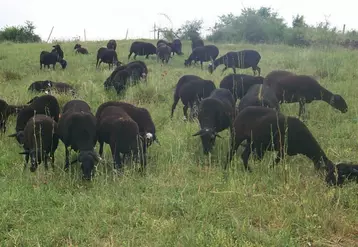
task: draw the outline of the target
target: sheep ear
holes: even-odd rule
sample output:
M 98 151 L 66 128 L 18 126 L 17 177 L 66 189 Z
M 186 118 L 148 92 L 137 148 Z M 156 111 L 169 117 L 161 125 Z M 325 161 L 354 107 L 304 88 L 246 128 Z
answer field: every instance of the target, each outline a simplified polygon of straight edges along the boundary
M 17 135 L 17 133 L 12 134 L 8 135 L 8 137 L 16 137 Z

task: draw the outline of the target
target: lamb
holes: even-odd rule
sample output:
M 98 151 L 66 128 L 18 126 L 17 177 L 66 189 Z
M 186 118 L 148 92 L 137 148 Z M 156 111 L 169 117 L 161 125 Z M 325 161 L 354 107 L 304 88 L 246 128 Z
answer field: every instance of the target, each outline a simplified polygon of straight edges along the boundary
M 0 99 L 0 129 L 2 129 L 4 134 L 6 131 L 6 124 L 9 116 L 12 115 L 16 115 L 19 111 L 25 107 L 26 106 L 20 106 L 10 105 L 4 100 Z
M 266 76 L 263 83 L 264 84 L 268 86 L 272 86 L 270 85 L 277 83 L 277 81 L 278 81 L 286 77 L 287 76 L 289 76 L 296 75 L 292 72 L 281 70 L 274 70 L 267 74 Z
M 66 163 L 64 168 L 66 172 L 69 168 L 70 163 L 69 158 L 70 153 L 69 148 L 80 153 L 74 162 L 80 161 L 84 179 L 89 180 L 94 176 L 95 168 L 96 163 L 100 160 L 94 149 L 97 141 L 96 123 L 96 119 L 92 113 L 91 113 L 89 105 L 85 102 L 81 100 L 71 100 L 65 104 L 63 112 L 58 124 L 58 133 L 61 140 L 65 146 Z
M 290 75 L 292 76 L 287 76 L 276 82 L 271 84 L 271 87 L 275 93 L 277 98 L 280 103 L 299 103 L 299 111 L 298 116 L 300 117 L 305 111 L 305 104 L 317 100 L 322 100 L 326 102 L 343 113 L 345 113 L 349 110 L 346 102 L 343 97 L 337 94 L 334 94 L 323 87 L 318 83 L 318 81 L 311 77 L 306 75 Z
M 112 39 L 108 41 L 107 46 L 108 49 L 113 49 L 115 52 L 117 45 L 117 44 L 115 40 Z
M 196 48 L 200 47 L 203 47 L 204 45 L 204 41 L 202 39 L 198 38 L 191 38 L 191 43 L 192 41 L 191 46 L 193 52 Z
M 74 51 L 75 49 L 77 55 L 77 53 L 84 54 L 88 54 L 88 50 L 80 45 L 81 44 L 76 44 L 74 47 Z
M 149 55 L 156 54 L 157 50 L 155 46 L 153 44 L 146 42 L 138 41 L 136 41 L 132 43 L 129 51 L 128 59 L 128 61 L 133 53 L 134 53 L 134 59 L 136 59 L 137 55 L 142 56 L 147 56 L 144 58 L 148 59 Z
M 183 75 L 178 81 L 176 85 L 173 98 L 174 98 L 174 100 L 171 111 L 171 119 L 173 116 L 173 114 L 177 104 L 178 104 L 180 97 L 179 93 L 182 86 L 188 82 L 192 80 L 201 79 L 202 79 L 201 77 L 194 75 Z
M 325 153 L 320 146 L 305 124 L 295 117 L 287 117 L 273 109 L 259 106 L 249 106 L 242 110 L 236 117 L 233 124 L 233 129 L 232 133 L 230 150 L 228 156 L 228 163 L 231 161 L 234 154 L 240 144 L 245 140 L 247 141 L 246 147 L 241 156 L 243 161 L 244 167 L 251 172 L 251 168 L 247 165 L 252 150 L 255 152 L 260 161 L 263 157 L 267 149 L 278 151 L 278 155 L 274 162 L 277 163 L 284 158 L 286 149 L 289 156 L 300 154 L 304 155 L 313 161 L 314 165 L 317 170 L 322 168 L 322 163 L 325 164 L 325 168 L 327 172 L 331 172 L 334 164 L 328 159 Z M 287 132 L 287 144 L 285 134 Z M 226 163 L 225 168 L 228 168 Z
M 58 146 L 59 139 L 56 133 L 57 129 L 57 123 L 51 118 L 47 116 L 42 114 L 38 114 L 30 119 L 27 123 L 25 127 L 23 132 L 24 138 L 23 145 L 24 151 L 19 154 L 25 154 L 25 162 L 24 169 L 26 169 L 29 159 L 31 160 L 31 164 L 30 171 L 35 172 L 37 168 L 38 164 L 44 161 L 44 165 L 46 170 L 48 170 L 48 158 L 51 158 L 52 167 L 54 168 L 54 155 L 56 150 Z
M 96 68 L 98 68 L 102 62 L 105 63 L 107 63 L 109 65 L 109 69 L 114 65 L 118 66 L 122 63 L 118 61 L 118 57 L 116 51 L 112 49 L 104 48 L 100 48 L 97 53 L 97 57 Z
M 59 55 L 60 59 L 64 59 L 64 53 L 59 44 L 53 46 L 54 50 L 53 48 L 52 52 L 57 52 Z
M 144 108 L 134 106 L 134 105 L 125 102 L 109 101 L 100 105 L 97 110 L 96 114 L 96 118 L 98 119 L 102 111 L 105 107 L 112 106 L 118 106 L 122 108 L 138 125 L 140 134 L 144 141 L 143 146 L 143 153 L 146 154 L 146 149 L 154 142 L 159 143 L 158 139 L 156 135 L 156 129 L 150 114 L 148 110 Z
M 157 49 L 157 62 L 158 62 L 160 58 L 162 61 L 162 63 L 168 63 L 169 59 L 170 59 L 172 50 L 171 47 L 162 43 L 161 42 Z
M 356 164 L 345 162 L 339 162 L 339 163 L 335 165 L 335 169 L 334 169 L 329 173 L 326 176 L 326 182 L 330 185 L 341 185 L 343 184 L 345 180 L 352 180 L 354 179 L 357 183 L 358 181 L 358 165 Z
M 30 85 L 28 89 L 28 91 L 32 91 L 43 92 L 47 90 L 48 88 L 52 87 L 52 81 L 48 80 L 43 80 L 45 81 L 36 81 L 31 84 Z
M 56 92 L 61 93 L 71 93 L 73 96 L 76 93 L 74 87 L 66 83 L 60 82 L 51 82 L 51 87 L 48 88 L 48 90 L 45 90 L 46 93 L 49 93 L 49 90 L 51 90 L 53 88 Z
M 120 170 L 122 167 L 122 163 L 120 153 L 124 156 L 126 155 L 138 157 L 137 156 L 139 152 L 142 170 L 146 165 L 146 157 L 143 153 L 143 145 L 141 139 L 143 138 L 140 136 L 138 124 L 130 117 L 124 109 L 119 106 L 110 105 L 103 108 L 97 118 L 98 124 L 97 132 L 98 134 L 98 139 L 100 146 L 99 153 L 102 157 L 104 143 L 108 143 L 110 146 L 112 155 L 114 162 L 114 168 Z
M 260 76 L 254 76 L 242 74 L 230 74 L 226 76 L 225 76 L 220 83 L 220 88 L 225 88 L 229 90 L 233 95 L 236 103 L 237 99 L 241 99 L 247 92 L 252 85 L 257 84 L 263 84 L 264 78 Z
M 43 50 L 40 54 L 40 69 L 42 69 L 42 65 L 47 66 L 49 69 L 51 64 L 54 70 L 57 62 L 59 62 L 61 65 L 62 69 L 65 69 L 67 66 L 67 62 L 63 59 L 60 58 L 59 54 L 55 51 L 50 52 L 44 51 Z
M 239 112 L 243 110 L 245 108 L 249 106 L 262 106 L 272 108 L 278 111 L 280 111 L 279 103 L 274 91 L 268 86 L 263 84 L 254 84 L 249 88 L 247 92 L 244 96 L 240 101 L 238 107 Z
M 219 49 L 214 45 L 205 45 L 207 46 L 198 47 L 194 49 L 188 58 L 184 63 L 185 66 L 189 66 L 194 59 L 195 63 L 197 62 L 195 61 L 200 61 L 201 67 L 202 70 L 203 68 L 203 62 L 205 62 L 215 60 L 219 53 Z
M 20 110 L 17 116 L 16 125 L 15 129 L 16 133 L 9 135 L 9 137 L 15 137 L 19 144 L 23 144 L 24 134 L 23 132 L 28 120 L 36 114 L 41 114 L 48 115 L 53 118 L 55 122 L 58 122 L 59 117 L 60 109 L 57 99 L 51 95 L 44 95 L 39 97 L 37 96 L 32 99 L 27 103 L 31 105 L 29 105 L 24 108 Z
M 235 102 L 233 96 L 229 90 L 225 89 L 215 89 L 210 95 L 210 96 L 204 99 L 200 103 L 198 117 L 201 129 L 192 136 L 200 136 L 203 148 L 204 154 L 208 154 L 212 149 L 215 142 L 216 137 L 220 137 L 218 133 L 228 128 L 231 129 L 232 125 L 235 115 Z
M 208 69 L 210 73 L 214 73 L 213 72 L 216 68 L 222 64 L 226 65 L 222 71 L 222 73 L 228 68 L 232 68 L 234 73 L 235 75 L 236 73 L 236 68 L 240 68 L 244 69 L 249 68 L 251 67 L 254 73 L 255 76 L 257 70 L 260 77 L 261 70 L 258 66 L 259 61 L 261 60 L 261 56 L 257 51 L 253 50 L 241 50 L 243 51 L 235 52 L 229 52 L 217 59 L 212 63 L 210 63 Z
M 187 112 L 187 111 L 190 106 L 191 112 L 190 120 L 194 119 L 194 112 L 193 108 L 195 104 L 199 104 L 202 99 L 208 97 L 214 89 L 216 89 L 214 82 L 210 80 L 196 79 L 195 80 L 191 80 L 186 83 L 182 85 L 179 91 L 179 96 L 184 106 L 183 109 L 184 116 L 184 120 L 188 119 Z M 173 104 L 172 111 L 172 115 L 175 109 L 175 106 Z

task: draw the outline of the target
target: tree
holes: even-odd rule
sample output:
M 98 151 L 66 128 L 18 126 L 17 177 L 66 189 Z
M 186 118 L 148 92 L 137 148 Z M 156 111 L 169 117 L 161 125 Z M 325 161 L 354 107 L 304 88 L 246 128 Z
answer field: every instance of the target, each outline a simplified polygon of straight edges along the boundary
M 177 31 L 178 34 L 181 39 L 195 39 L 200 38 L 200 31 L 202 30 L 203 20 L 195 20 L 197 19 L 190 21 L 186 21 L 186 23 L 181 26 Z
M 31 42 L 41 42 L 41 40 L 40 36 L 34 33 L 35 28 L 34 24 L 30 21 L 25 21 L 25 25 L 21 26 L 7 26 L 0 30 L 0 41 L 9 41 L 22 43 Z

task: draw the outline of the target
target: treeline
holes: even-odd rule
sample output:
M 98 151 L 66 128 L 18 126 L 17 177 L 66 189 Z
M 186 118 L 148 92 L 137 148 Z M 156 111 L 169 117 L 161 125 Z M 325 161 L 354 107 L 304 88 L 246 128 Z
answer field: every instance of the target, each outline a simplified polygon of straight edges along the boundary
M 258 9 L 249 8 L 243 9 L 240 15 L 236 16 L 230 13 L 225 15 L 219 16 L 219 20 L 215 24 L 210 30 L 212 32 L 205 39 L 215 42 L 228 42 L 232 43 L 239 42 L 276 44 L 285 44 L 293 46 L 328 45 L 341 45 L 347 47 L 351 47 L 358 48 L 358 34 L 355 30 L 343 32 L 332 26 L 328 20 L 323 21 L 315 25 L 308 25 L 305 21 L 304 16 L 298 15 L 293 17 L 291 25 L 289 25 L 280 17 L 278 13 L 267 7 L 262 7 Z M 179 29 L 175 33 L 183 39 L 187 39 L 200 37 L 200 33 L 202 30 L 203 21 L 199 20 L 194 20 L 186 23 Z
M 34 29 L 35 31 L 35 27 L 31 21 L 26 21 L 24 25 L 16 26 L 5 27 L 0 30 L 0 42 L 7 41 L 15 42 L 20 43 L 41 42 L 41 39 L 39 35 L 35 34 Z

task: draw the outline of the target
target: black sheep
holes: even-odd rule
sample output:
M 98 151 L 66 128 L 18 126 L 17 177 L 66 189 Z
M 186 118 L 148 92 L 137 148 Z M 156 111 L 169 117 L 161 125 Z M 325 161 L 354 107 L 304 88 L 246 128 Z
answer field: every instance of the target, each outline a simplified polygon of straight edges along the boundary
M 201 67 L 202 70 L 203 68 L 203 62 L 207 62 L 210 61 L 215 60 L 219 53 L 219 49 L 214 45 L 205 45 L 207 46 L 198 47 L 194 49 L 188 58 L 184 63 L 185 66 L 189 66 L 193 60 L 196 64 L 197 61 L 200 61 Z
M 209 96 L 214 89 L 216 89 L 214 82 L 210 80 L 197 79 L 195 80 L 191 80 L 183 85 L 180 89 L 179 92 L 179 96 L 184 106 L 183 109 L 184 117 L 185 121 L 188 118 L 187 113 L 189 106 L 191 110 L 190 119 L 191 120 L 195 117 L 194 114 L 194 105 L 198 106 L 198 105 L 203 98 L 209 97 Z M 175 108 L 171 110 L 173 112 Z
M 76 44 L 74 47 L 74 51 L 75 49 L 77 55 L 77 53 L 84 54 L 88 54 L 88 50 L 80 45 L 81 44 Z
M 172 50 L 171 47 L 162 43 L 161 42 L 157 49 L 157 61 L 158 63 L 159 59 L 162 60 L 162 63 L 168 63 L 169 59 L 170 59 Z
M 255 84 L 250 87 L 247 92 L 240 101 L 238 107 L 239 112 L 243 110 L 245 108 L 249 106 L 262 106 L 272 108 L 277 110 L 278 111 L 280 110 L 279 103 L 274 91 L 268 86 L 263 84 Z
M 273 84 L 277 83 L 277 81 L 281 80 L 286 77 L 289 76 L 296 75 L 292 72 L 281 70 L 274 70 L 265 76 L 265 78 L 263 84 L 268 85 L 266 86 L 271 86 Z
M 173 116 L 174 111 L 176 107 L 180 99 L 180 97 L 179 93 L 182 86 L 192 80 L 201 79 L 202 79 L 201 77 L 194 75 L 183 75 L 178 81 L 176 85 L 173 98 L 174 98 L 171 111 L 171 119 Z
M 41 164 L 43 160 L 46 171 L 48 168 L 48 159 L 50 156 L 52 160 L 51 162 L 54 169 L 54 154 L 58 146 L 59 139 L 57 133 L 57 123 L 51 118 L 45 115 L 39 114 L 29 119 L 24 129 L 23 133 L 24 137 L 23 144 L 24 151 L 19 154 L 25 154 L 25 164 L 24 169 L 27 165 L 30 158 L 31 164 L 30 171 L 35 172 L 37 168 L 38 164 Z
M 349 110 L 346 102 L 343 97 L 337 94 L 334 94 L 323 87 L 318 83 L 318 81 L 311 77 L 306 75 L 290 75 L 292 76 L 287 76 L 271 84 L 271 88 L 275 91 L 277 97 L 280 103 L 299 103 L 299 111 L 298 116 L 300 117 L 305 110 L 305 104 L 310 103 L 315 100 L 322 100 L 326 102 L 343 113 L 345 113 Z
M 11 115 L 15 115 L 21 110 L 27 106 L 20 106 L 10 105 L 4 100 L 0 99 L 0 129 L 2 129 L 4 134 L 6 131 L 6 124 L 9 116 Z
M 157 49 L 160 45 L 164 44 L 168 46 L 172 45 L 171 44 L 171 43 L 165 40 L 161 40 L 163 39 L 157 41 Z
M 251 67 L 254 73 L 255 76 L 257 70 L 260 77 L 261 70 L 259 66 L 258 68 L 258 63 L 260 62 L 261 58 L 260 54 L 257 51 L 253 50 L 241 50 L 243 51 L 235 52 L 229 52 L 214 61 L 213 63 L 209 64 L 208 68 L 210 73 L 214 73 L 213 72 L 218 66 L 223 64 L 225 66 L 223 70 L 222 69 L 222 73 L 228 68 L 232 68 L 234 73 L 236 74 L 236 68 L 240 68 L 244 69 L 249 68 Z
M 75 94 L 75 90 L 74 87 L 66 83 L 60 82 L 52 82 L 51 85 L 52 85 L 49 89 L 49 90 L 54 89 L 56 92 L 61 93 L 71 93 L 73 95 Z M 50 92 L 45 90 L 45 92 L 49 93 Z
M 43 92 L 47 90 L 48 88 L 52 87 L 52 81 L 48 80 L 43 80 L 45 81 L 36 81 L 31 84 L 28 89 L 28 91 L 32 91 Z
M 110 49 L 116 50 L 117 44 L 115 40 L 111 39 L 112 40 L 109 40 L 107 44 L 107 48 Z
M 97 53 L 97 57 L 96 68 L 98 68 L 102 62 L 105 63 L 107 63 L 109 65 L 109 69 L 114 65 L 118 66 L 122 63 L 118 61 L 118 57 L 116 51 L 112 49 L 104 48 L 100 48 Z
M 154 142 L 159 143 L 158 139 L 156 135 L 156 129 L 154 123 L 148 110 L 144 108 L 135 106 L 125 102 L 109 101 L 100 105 L 97 110 L 96 115 L 97 120 L 103 108 L 110 106 L 118 106 L 125 110 L 128 115 L 138 124 L 140 134 L 144 140 L 144 144 L 143 153 L 146 154 L 146 148 L 150 146 Z
M 61 65 L 62 69 L 65 69 L 67 66 L 67 62 L 63 59 L 60 58 L 59 54 L 55 51 L 50 52 L 46 51 L 42 51 L 40 54 L 40 69 L 42 69 L 42 65 L 47 66 L 49 69 L 51 64 L 54 70 L 57 62 L 59 62 Z
M 98 136 L 98 141 L 100 145 L 99 153 L 102 157 L 104 143 L 108 143 L 110 146 L 112 155 L 114 162 L 114 169 L 122 169 L 122 164 L 120 154 L 138 157 L 139 153 L 142 168 L 145 168 L 146 164 L 146 157 L 143 152 L 143 145 L 141 139 L 143 138 L 140 136 L 138 124 L 130 117 L 124 109 L 119 106 L 109 106 L 102 108 L 97 120 L 98 124 L 97 130 Z
M 172 43 L 171 44 L 172 52 L 174 56 L 175 53 L 179 55 L 183 55 L 182 48 L 182 44 L 180 40 L 178 39 L 174 39 Z
M 215 142 L 216 137 L 220 137 L 218 133 L 228 128 L 231 129 L 233 121 L 235 117 L 235 102 L 232 94 L 229 90 L 225 89 L 215 89 L 209 96 L 201 101 L 199 107 L 198 119 L 200 124 L 200 130 L 192 136 L 200 136 L 203 148 L 204 154 L 208 154 L 212 149 Z
M 341 185 L 347 180 L 355 180 L 358 184 L 358 165 L 356 164 L 344 162 L 339 162 L 339 163 L 335 165 L 335 169 L 334 169 L 326 175 L 326 182 L 330 185 Z
M 59 55 L 60 59 L 64 59 L 64 53 L 60 46 L 61 45 L 56 44 L 58 45 L 54 45 L 53 48 L 55 48 L 51 51 L 54 52 L 54 51 L 57 52 Z
M 65 146 L 65 151 L 66 159 L 65 170 L 68 170 L 70 164 L 69 157 L 70 153 L 69 148 L 79 153 L 76 161 L 80 161 L 84 179 L 89 180 L 93 177 L 95 170 L 95 165 L 100 160 L 94 149 L 97 140 L 96 123 L 96 119 L 92 113 L 91 113 L 89 105 L 85 102 L 80 100 L 73 100 L 66 103 L 62 114 L 58 124 L 58 133 L 61 140 Z
M 147 56 L 144 58 L 148 59 L 149 55 L 155 55 L 157 50 L 156 51 L 156 47 L 151 43 L 139 41 L 136 41 L 132 43 L 129 51 L 128 59 L 128 61 L 133 53 L 134 53 L 134 59 L 136 59 L 137 55 L 142 56 Z
M 285 149 L 287 149 L 287 155 L 291 156 L 301 154 L 306 156 L 313 161 L 316 169 L 322 168 L 322 164 L 325 164 L 325 168 L 327 172 L 333 171 L 333 163 L 328 159 L 325 153 L 320 146 L 305 124 L 297 118 L 284 115 L 270 108 L 258 106 L 249 106 L 241 111 L 236 117 L 233 126 L 230 150 L 228 156 L 228 164 L 231 160 L 239 145 L 245 140 L 248 141 L 241 156 L 246 169 L 251 171 L 248 165 L 249 156 L 253 150 L 260 161 L 262 159 L 266 150 L 274 150 L 279 152 L 274 162 L 277 163 L 285 157 Z M 228 167 L 226 163 L 225 168 Z
M 226 76 L 225 76 L 220 83 L 220 88 L 224 88 L 229 90 L 233 95 L 235 100 L 240 99 L 244 96 L 252 85 L 259 84 L 263 84 L 264 78 L 260 76 L 256 76 L 241 74 L 230 74 Z
M 29 105 L 19 111 L 17 117 L 15 131 L 17 132 L 8 136 L 11 137 L 16 137 L 16 140 L 21 144 L 23 144 L 23 137 L 24 139 L 23 131 L 25 127 L 28 120 L 36 114 L 42 114 L 47 115 L 53 118 L 57 123 L 58 121 L 60 112 L 60 108 L 57 100 L 54 96 L 50 95 L 44 95 L 39 97 L 37 96 L 32 99 L 27 103 L 31 105 Z
M 204 41 L 202 39 L 198 38 L 192 38 L 191 41 L 191 47 L 193 52 L 197 47 L 203 47 L 204 45 Z

